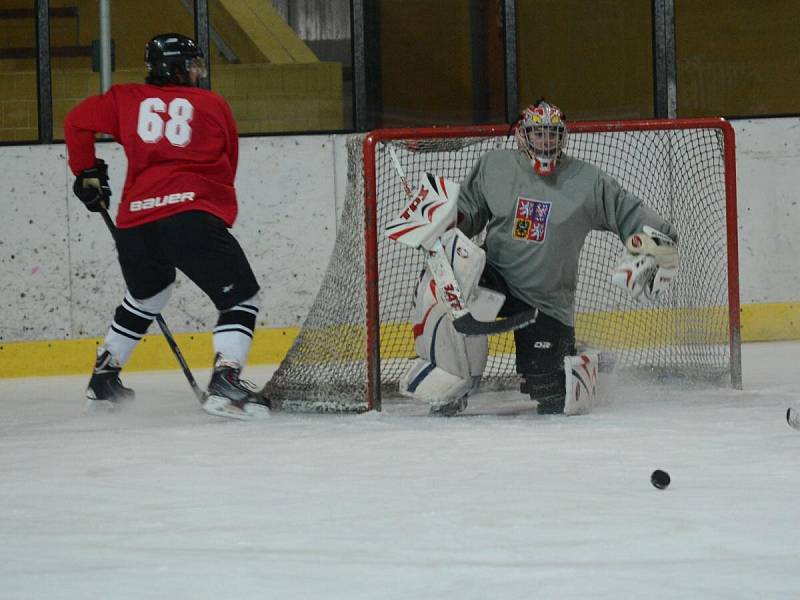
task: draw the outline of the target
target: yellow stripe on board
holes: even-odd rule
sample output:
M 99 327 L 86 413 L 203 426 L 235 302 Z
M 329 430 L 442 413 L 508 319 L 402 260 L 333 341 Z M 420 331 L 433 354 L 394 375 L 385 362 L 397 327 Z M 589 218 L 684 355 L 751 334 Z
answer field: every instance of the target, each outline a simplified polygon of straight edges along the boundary
M 633 311 L 583 313 L 576 315 L 576 328 L 581 342 L 605 348 L 630 348 L 650 346 L 683 345 L 697 343 L 727 343 L 727 309 L 722 307 L 699 309 L 645 309 Z M 381 327 L 381 342 L 382 356 L 386 358 L 414 357 L 413 338 L 409 324 L 390 324 Z M 490 337 L 489 353 L 493 355 L 514 353 L 513 332 Z
M 747 342 L 756 341 L 771 341 L 800 339 L 800 303 L 770 303 L 768 304 L 755 304 L 742 307 L 741 316 L 741 324 L 742 340 Z
M 710 309 L 650 309 L 637 311 L 579 314 L 577 320 L 578 331 L 589 329 L 595 332 L 595 337 L 580 341 L 608 348 L 638 347 L 645 338 L 651 346 L 655 335 L 657 345 L 680 344 L 699 342 L 727 343 L 727 309 L 718 307 Z M 89 373 L 94 360 L 95 350 L 103 338 L 14 342 L 0 343 L 0 374 L 1 378 L 82 373 Z M 800 339 L 800 303 L 749 304 L 741 308 L 742 342 Z M 365 351 L 366 339 L 363 327 L 351 325 L 338 325 L 304 333 L 305 341 L 314 343 L 314 354 L 304 358 L 308 363 L 362 359 Z M 257 329 L 249 359 L 250 364 L 278 364 L 287 353 L 298 333 L 298 328 Z M 160 334 L 144 336 L 125 369 L 131 371 L 177 369 L 177 364 L 166 342 Z M 392 323 L 380 327 L 382 358 L 410 358 L 414 356 L 413 337 L 409 323 Z M 210 368 L 212 359 L 211 333 L 181 333 L 174 336 L 191 368 Z M 513 353 L 513 334 L 507 333 L 490 338 L 490 355 Z
M 0 378 L 63 374 L 90 373 L 94 362 L 97 346 L 102 342 L 102 338 L 85 338 L 83 339 L 0 343 Z M 171 350 L 161 334 L 152 334 L 144 337 L 138 345 L 125 369 L 131 371 L 167 370 L 178 369 L 178 364 Z M 286 354 L 297 334 L 297 328 L 279 329 L 258 329 L 248 359 L 253 364 L 278 364 Z M 213 353 L 210 333 L 177 333 L 175 338 L 185 359 L 192 369 L 211 368 L 213 359 Z
M 576 315 L 576 328 L 579 340 L 590 345 L 607 348 L 628 348 L 696 344 L 713 344 L 726 343 L 728 339 L 728 316 L 726 307 L 711 307 L 707 308 L 659 308 L 624 311 L 585 313 Z M 587 335 L 582 332 L 592 332 Z

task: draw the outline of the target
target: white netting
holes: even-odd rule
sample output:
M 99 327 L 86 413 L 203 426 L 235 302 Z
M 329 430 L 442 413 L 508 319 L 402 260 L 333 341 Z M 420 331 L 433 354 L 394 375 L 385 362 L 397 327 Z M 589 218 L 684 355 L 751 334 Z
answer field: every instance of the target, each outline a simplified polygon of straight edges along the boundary
M 729 337 L 725 168 L 722 130 L 714 128 L 622 130 L 570 134 L 566 153 L 596 164 L 676 226 L 679 232 L 681 264 L 678 276 L 659 308 L 644 308 L 610 283 L 610 274 L 623 247 L 614 234 L 594 232 L 588 236 L 582 252 L 576 302 L 576 334 L 579 341 L 601 350 L 618 368 L 689 375 L 729 376 L 732 370 Z M 285 410 L 366 411 L 371 401 L 367 394 L 367 313 L 365 264 L 364 203 L 365 187 L 362 135 L 348 139 L 348 187 L 334 250 L 323 284 L 297 339 L 264 392 Z M 414 354 L 409 321 L 410 303 L 419 272 L 424 267 L 424 255 L 383 237 L 383 230 L 408 201 L 383 143 L 379 143 L 375 155 L 376 172 L 380 327 L 380 388 L 384 396 L 396 391 L 398 379 Z M 493 148 L 514 148 L 513 136 L 475 137 L 452 139 L 392 140 L 410 182 L 416 183 L 425 170 L 460 182 L 481 154 Z M 492 337 L 485 386 L 496 388 L 515 384 L 512 335 Z

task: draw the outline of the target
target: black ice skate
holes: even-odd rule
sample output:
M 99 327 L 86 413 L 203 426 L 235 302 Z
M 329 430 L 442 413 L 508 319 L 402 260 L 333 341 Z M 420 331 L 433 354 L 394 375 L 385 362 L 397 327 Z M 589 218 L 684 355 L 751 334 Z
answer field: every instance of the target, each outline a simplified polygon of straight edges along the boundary
M 224 360 L 217 354 L 214 370 L 208 388 L 207 397 L 203 405 L 204 410 L 210 414 L 223 417 L 245 420 L 264 418 L 269 417 L 269 410 L 260 403 L 260 397 L 256 394 L 255 386 L 247 381 L 239 378 L 241 367 L 237 362 Z
M 522 393 L 530 395 L 531 399 L 537 402 L 537 413 L 541 415 L 560 414 L 564 414 L 566 392 L 564 383 L 562 379 L 553 379 L 547 376 L 525 374 L 519 388 Z
M 565 400 L 564 396 L 559 397 L 555 397 L 545 398 L 537 400 L 538 404 L 537 409 L 537 413 L 541 415 L 558 414 L 564 414 Z
M 100 408 L 113 409 L 125 402 L 133 400 L 135 396 L 135 391 L 124 386 L 119 377 L 121 367 L 107 350 L 102 350 L 98 356 L 86 392 L 86 410 L 90 411 Z

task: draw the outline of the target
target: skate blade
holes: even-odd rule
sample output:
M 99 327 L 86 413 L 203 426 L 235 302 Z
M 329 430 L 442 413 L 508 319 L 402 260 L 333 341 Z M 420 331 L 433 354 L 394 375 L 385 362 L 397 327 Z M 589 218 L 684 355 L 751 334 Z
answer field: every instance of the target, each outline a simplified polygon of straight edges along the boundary
M 253 403 L 246 403 L 243 409 L 231 404 L 227 398 L 219 396 L 209 395 L 201 407 L 211 415 L 240 420 L 259 420 L 269 418 L 270 414 L 269 410 L 264 406 Z
M 108 400 L 99 400 L 91 398 L 87 398 L 85 403 L 83 412 L 88 415 L 98 413 L 112 413 L 119 410 L 119 403 Z
M 438 417 L 452 417 L 464 411 L 468 405 L 467 396 L 456 401 L 440 405 L 431 406 L 429 412 L 429 416 Z

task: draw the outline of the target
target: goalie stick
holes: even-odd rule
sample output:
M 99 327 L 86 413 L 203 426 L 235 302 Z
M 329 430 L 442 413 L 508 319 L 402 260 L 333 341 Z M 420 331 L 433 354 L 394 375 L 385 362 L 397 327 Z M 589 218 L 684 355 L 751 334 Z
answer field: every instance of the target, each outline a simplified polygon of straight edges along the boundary
M 206 399 L 206 394 L 200 389 L 171 332 L 161 314 L 157 314 L 156 320 L 168 344 L 179 364 L 194 393 L 201 405 L 203 405 Z M 107 210 L 103 208 L 100 213 L 113 238 L 116 240 L 116 234 L 117 230 Z
M 538 309 L 533 309 L 519 313 L 504 319 L 492 321 L 478 321 L 470 312 L 446 255 L 440 239 L 432 243 L 431 249 L 423 248 L 427 253 L 427 261 L 432 273 L 441 297 L 447 301 L 454 328 L 459 333 L 470 336 L 481 335 L 492 335 L 515 330 L 535 322 L 538 316 Z M 414 192 L 406 177 L 404 170 L 392 145 L 387 143 L 388 150 L 396 171 L 406 194 L 410 200 L 414 200 Z
M 799 412 L 791 407 L 787 409 L 786 416 L 787 423 L 793 428 L 800 431 L 800 412 Z

